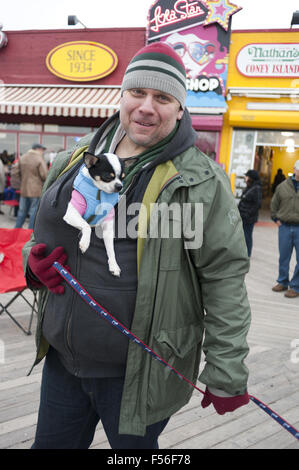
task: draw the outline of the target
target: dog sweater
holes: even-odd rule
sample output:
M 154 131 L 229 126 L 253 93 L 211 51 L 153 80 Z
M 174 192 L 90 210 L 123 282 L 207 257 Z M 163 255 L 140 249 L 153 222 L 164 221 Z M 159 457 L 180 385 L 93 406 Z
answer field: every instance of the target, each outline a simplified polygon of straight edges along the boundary
M 80 168 L 79 172 L 74 181 L 71 201 L 72 205 L 76 208 L 82 217 L 89 223 L 96 224 L 106 217 L 110 219 L 114 218 L 114 206 L 118 203 L 119 197 L 119 193 L 107 193 L 104 191 L 98 189 L 94 184 L 91 178 L 85 175 L 83 171 L 85 167 L 84 163 Z

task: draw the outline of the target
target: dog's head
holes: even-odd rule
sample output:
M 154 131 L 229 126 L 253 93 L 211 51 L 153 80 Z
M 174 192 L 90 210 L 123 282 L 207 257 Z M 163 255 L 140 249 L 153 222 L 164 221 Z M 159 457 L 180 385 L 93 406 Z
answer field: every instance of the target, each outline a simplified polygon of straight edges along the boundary
M 101 154 L 96 156 L 89 153 L 90 152 L 84 152 L 84 162 L 88 170 L 89 174 L 97 188 L 106 192 L 107 193 L 111 193 L 118 192 L 122 189 L 123 185 L 122 181 L 125 175 L 122 161 L 114 154 L 110 153 Z

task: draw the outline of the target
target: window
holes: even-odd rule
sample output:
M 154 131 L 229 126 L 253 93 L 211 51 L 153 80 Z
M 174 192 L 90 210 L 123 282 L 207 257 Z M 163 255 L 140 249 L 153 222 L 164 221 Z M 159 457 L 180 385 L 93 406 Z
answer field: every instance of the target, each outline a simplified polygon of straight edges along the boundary
M 8 161 L 12 162 L 14 161 L 16 157 L 17 143 L 17 134 L 13 133 L 9 133 L 1 132 L 0 130 L 0 153 L 3 157 L 3 161 L 8 159 Z
M 196 131 L 197 135 L 197 139 L 195 143 L 195 144 L 201 151 L 212 159 L 214 160 L 216 159 L 218 143 L 219 135 L 219 133 L 214 131 Z

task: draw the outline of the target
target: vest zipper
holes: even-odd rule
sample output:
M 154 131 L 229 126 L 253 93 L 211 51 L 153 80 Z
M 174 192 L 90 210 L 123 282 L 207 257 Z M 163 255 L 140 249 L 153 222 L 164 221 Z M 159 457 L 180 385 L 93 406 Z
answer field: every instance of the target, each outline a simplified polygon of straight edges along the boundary
M 71 303 L 69 312 L 67 316 L 66 323 L 66 346 L 68 350 L 71 355 L 75 368 L 74 375 L 78 376 L 79 371 L 79 367 L 78 367 L 76 358 L 75 358 L 71 345 L 71 325 L 72 313 L 75 297 L 74 292 L 73 295 Z M 80 254 L 78 246 L 77 247 L 77 259 Z

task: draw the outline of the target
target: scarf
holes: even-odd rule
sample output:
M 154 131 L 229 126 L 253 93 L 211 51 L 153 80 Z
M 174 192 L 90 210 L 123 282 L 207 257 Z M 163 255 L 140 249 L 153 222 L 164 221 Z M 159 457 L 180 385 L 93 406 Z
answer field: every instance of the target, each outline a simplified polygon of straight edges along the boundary
M 123 188 L 121 192 L 125 191 L 130 184 L 134 176 L 151 162 L 155 160 L 165 149 L 176 133 L 180 122 L 177 122 L 175 127 L 172 132 L 154 146 L 150 148 L 145 150 L 141 153 L 132 157 L 128 157 L 127 162 L 132 158 L 132 163 L 127 166 L 124 171 L 125 173 L 125 177 L 123 181 Z M 121 124 L 119 118 L 118 118 L 113 128 L 110 132 L 107 138 L 105 145 L 104 152 L 109 152 L 111 144 L 115 135 L 120 128 Z

